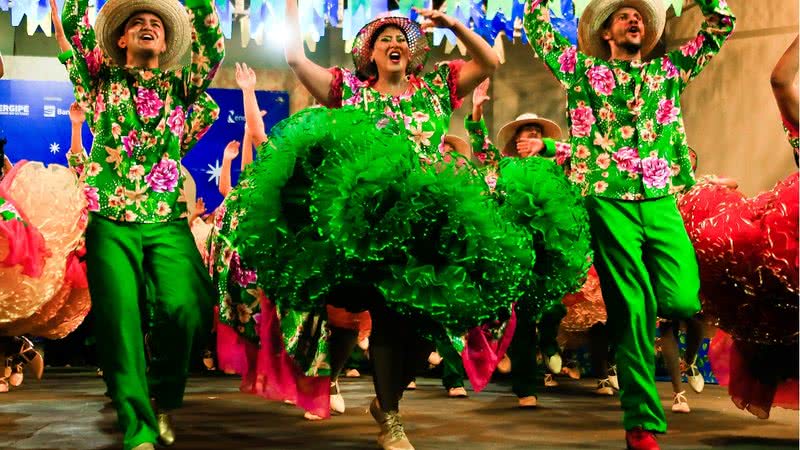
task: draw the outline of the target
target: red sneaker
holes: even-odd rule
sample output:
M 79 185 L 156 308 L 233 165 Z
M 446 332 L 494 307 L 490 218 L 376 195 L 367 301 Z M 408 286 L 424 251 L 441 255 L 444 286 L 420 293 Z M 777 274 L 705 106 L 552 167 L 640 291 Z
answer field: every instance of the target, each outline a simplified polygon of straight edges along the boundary
M 634 429 L 626 431 L 626 441 L 628 450 L 661 450 L 658 444 L 654 433 L 644 430 L 641 428 L 634 428 Z

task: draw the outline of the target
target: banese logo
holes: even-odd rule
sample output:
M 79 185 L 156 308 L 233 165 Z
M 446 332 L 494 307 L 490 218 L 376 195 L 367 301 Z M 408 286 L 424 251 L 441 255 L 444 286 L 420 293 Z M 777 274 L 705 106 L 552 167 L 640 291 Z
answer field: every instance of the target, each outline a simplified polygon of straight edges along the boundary
M 245 122 L 245 118 L 244 115 L 236 115 L 236 114 L 234 110 L 229 110 L 229 113 L 227 119 L 227 123 L 232 124 L 239 122 Z
M 54 105 L 44 105 L 43 116 L 47 118 L 54 118 L 57 116 L 69 116 L 69 110 L 60 108 Z

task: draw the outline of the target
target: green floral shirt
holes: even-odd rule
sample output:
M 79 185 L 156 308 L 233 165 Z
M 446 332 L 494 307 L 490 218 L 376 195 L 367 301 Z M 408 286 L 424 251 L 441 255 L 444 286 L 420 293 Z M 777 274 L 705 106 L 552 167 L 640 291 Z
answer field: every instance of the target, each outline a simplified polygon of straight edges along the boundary
M 567 120 L 570 127 L 572 147 L 564 146 L 560 149 L 570 154 L 557 154 L 555 146 L 549 145 L 545 156 L 556 156 L 558 161 L 566 164 L 570 179 L 579 186 L 583 194 L 626 200 L 637 200 L 661 197 L 679 192 L 694 185 L 680 103 L 680 95 L 690 81 L 700 73 L 733 31 L 735 19 L 725 0 L 696 0 L 706 18 L 697 36 L 676 50 L 651 61 L 607 61 L 583 54 L 553 28 L 549 21 L 548 0 L 528 0 L 524 25 L 532 47 L 567 91 Z
M 373 88 L 374 80 L 362 81 L 353 73 L 344 68 L 336 67 L 330 69 L 334 76 L 331 87 L 332 101 L 329 107 L 340 107 L 344 105 L 361 106 L 368 112 L 383 115 L 376 126 L 383 128 L 391 121 L 396 121 L 403 124 L 408 133 L 408 138 L 416 144 L 416 149 L 421 161 L 429 164 L 443 161 L 446 153 L 441 145 L 449 127 L 450 117 L 454 109 L 460 107 L 462 101 L 456 94 L 457 79 L 464 61 L 456 60 L 435 65 L 434 70 L 419 77 L 409 76 L 410 88 L 407 93 L 400 96 L 393 96 L 381 93 Z
M 187 136 L 186 123 L 189 105 L 197 103 L 204 95 L 222 61 L 224 54 L 224 41 L 216 12 L 210 0 L 186 0 L 186 6 L 193 25 L 191 65 L 176 70 L 144 69 L 117 66 L 97 47 L 94 31 L 88 23 L 87 0 L 67 0 L 64 7 L 63 20 L 66 35 L 71 39 L 75 57 L 73 62 L 67 64 L 76 99 L 87 112 L 87 121 L 94 135 L 92 150 L 81 177 L 97 196 L 94 202 L 90 200 L 92 211 L 113 220 L 143 223 L 155 223 L 176 220 L 187 216 L 180 165 L 184 142 L 193 138 Z M 66 52 L 59 57 L 66 64 L 73 52 Z M 213 109 L 200 113 L 212 115 Z M 203 119 L 209 123 L 214 121 L 208 117 Z

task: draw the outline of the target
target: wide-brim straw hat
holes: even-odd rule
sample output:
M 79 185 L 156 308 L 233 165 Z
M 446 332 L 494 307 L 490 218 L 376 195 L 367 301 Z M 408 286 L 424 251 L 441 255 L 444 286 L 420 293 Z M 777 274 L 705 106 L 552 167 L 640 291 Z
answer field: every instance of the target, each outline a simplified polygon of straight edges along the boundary
M 122 29 L 133 14 L 141 12 L 147 12 L 157 15 L 161 20 L 164 26 L 165 32 L 166 51 L 159 55 L 159 65 L 161 69 L 167 69 L 178 65 L 181 59 L 190 47 L 192 28 L 189 16 L 183 5 L 176 0 L 108 0 L 98 13 L 95 25 L 95 32 L 98 45 L 115 63 L 121 66 L 125 66 L 127 62 L 126 50 L 121 48 L 117 45 Z
M 498 148 L 502 150 L 503 154 L 508 155 L 516 154 L 514 139 L 518 129 L 527 125 L 539 125 L 542 129 L 542 138 L 560 139 L 562 134 L 561 128 L 554 122 L 550 120 L 542 118 L 535 114 L 531 113 L 524 113 L 516 118 L 515 120 L 504 125 L 499 132 L 495 141 Z
M 665 26 L 667 8 L 663 0 L 592 0 L 587 6 L 579 20 L 578 29 L 578 35 L 579 47 L 583 53 L 606 60 L 610 59 L 610 49 L 608 43 L 602 38 L 603 24 L 614 12 L 623 7 L 630 7 L 636 9 L 642 17 L 645 29 L 641 51 L 643 56 L 649 54 L 656 46 L 663 33 Z
M 375 33 L 388 26 L 398 27 L 405 35 L 410 51 L 411 56 L 407 68 L 408 73 L 416 75 L 423 69 L 430 49 L 428 40 L 418 24 L 406 17 L 398 16 L 385 16 L 377 19 L 365 25 L 358 33 L 354 41 L 352 49 L 352 55 L 355 68 L 358 74 L 365 78 L 377 76 L 371 65 L 373 47 L 370 44 Z
M 449 134 L 444 136 L 444 142 L 451 145 L 455 151 L 469 160 L 473 159 L 472 158 L 472 152 L 471 147 L 465 140 L 458 136 Z

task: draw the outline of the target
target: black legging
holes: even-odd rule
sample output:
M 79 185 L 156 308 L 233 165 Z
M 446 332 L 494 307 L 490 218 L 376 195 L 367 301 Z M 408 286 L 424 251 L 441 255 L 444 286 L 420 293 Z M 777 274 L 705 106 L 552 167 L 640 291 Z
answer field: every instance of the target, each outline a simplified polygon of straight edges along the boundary
M 329 326 L 330 334 L 328 341 L 331 369 L 330 377 L 332 382 L 336 381 L 340 375 L 347 361 L 358 343 L 358 339 L 359 331 L 345 328 L 334 327 Z
M 385 412 L 399 412 L 399 402 L 408 383 L 413 380 L 415 374 L 426 367 L 428 355 L 435 349 L 432 342 L 420 336 L 419 327 L 410 319 L 390 310 L 382 301 L 376 303 L 370 310 L 372 325 L 372 331 L 370 339 L 370 352 L 373 369 L 373 384 L 381 409 Z

